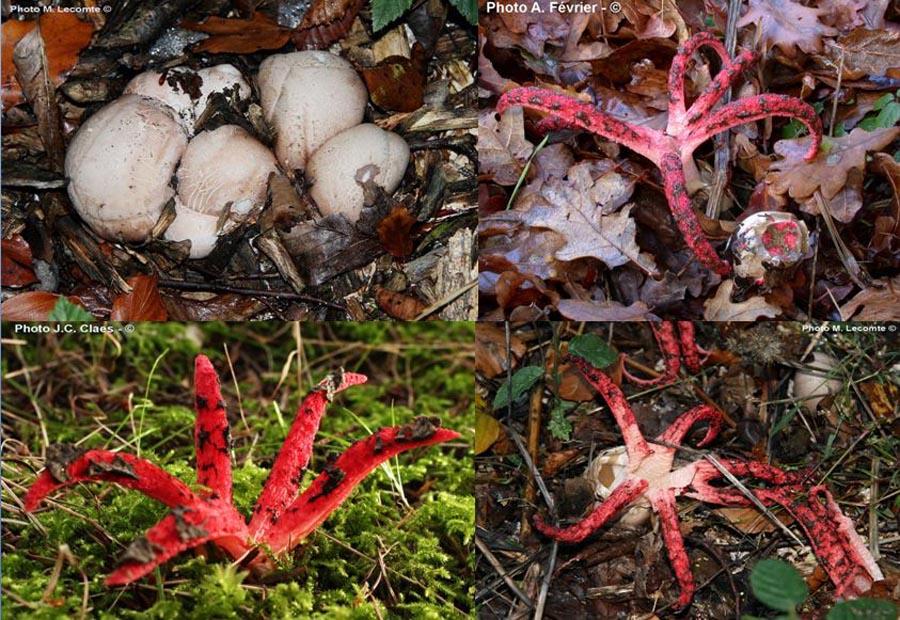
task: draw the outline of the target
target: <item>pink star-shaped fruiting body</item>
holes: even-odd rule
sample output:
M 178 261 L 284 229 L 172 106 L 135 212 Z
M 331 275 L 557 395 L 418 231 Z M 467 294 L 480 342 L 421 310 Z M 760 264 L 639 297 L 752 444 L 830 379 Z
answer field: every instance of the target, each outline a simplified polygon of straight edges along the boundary
M 314 439 L 326 407 L 341 390 L 366 382 L 365 375 L 341 372 L 328 376 L 304 398 L 262 491 L 249 524 L 232 503 L 231 439 L 218 379 L 209 358 L 201 355 L 195 361 L 195 402 L 197 413 L 195 432 L 197 483 L 205 490 L 197 492 L 144 458 L 105 450 L 80 450 L 64 444 L 48 447 L 46 467 L 27 492 L 24 503 L 26 511 L 33 511 L 53 490 L 80 482 L 95 481 L 113 482 L 138 491 L 169 506 L 172 512 L 130 545 L 119 559 L 119 567 L 105 580 L 108 585 L 127 584 L 149 573 L 154 567 L 184 551 L 210 541 L 259 574 L 272 569 L 271 555 L 282 555 L 297 545 L 322 523 L 372 470 L 401 452 L 458 438 L 458 432 L 440 428 L 437 418 L 419 417 L 404 426 L 384 428 L 352 445 L 334 460 L 330 460 L 316 479 L 300 494 L 299 486 L 311 456 Z
M 719 256 L 704 235 L 693 209 L 689 193 L 699 188 L 699 175 L 692 154 L 706 140 L 731 128 L 774 116 L 796 118 L 807 126 L 813 138 L 806 159 L 814 160 L 822 139 L 821 121 L 811 106 L 797 98 L 775 94 L 762 94 L 737 100 L 714 109 L 728 89 L 755 60 L 755 54 L 749 51 L 743 52 L 732 61 L 721 42 L 709 33 L 699 33 L 680 46 L 672 62 L 668 77 L 669 105 L 666 131 L 658 131 L 616 119 L 587 102 L 549 90 L 535 87 L 515 88 L 503 94 L 498 101 L 497 111 L 501 113 L 512 105 L 549 113 L 549 117 L 542 120 L 537 127 L 541 132 L 564 127 L 581 129 L 625 146 L 651 160 L 661 171 L 663 183 L 673 217 L 688 246 L 703 265 L 721 275 L 728 275 L 731 266 Z M 710 47 L 721 57 L 723 67 L 692 105 L 686 107 L 684 90 L 685 72 L 692 55 L 702 46 Z
M 709 425 L 699 446 L 705 446 L 715 439 L 722 424 L 721 414 L 712 406 L 702 405 L 681 415 L 652 444 L 645 439 L 624 394 L 608 376 L 578 357 L 569 356 L 579 371 L 599 392 L 609 407 L 623 435 L 627 457 L 627 472 L 611 490 L 609 496 L 581 521 L 568 527 L 549 526 L 539 515 L 535 515 L 535 526 L 546 535 L 566 543 L 579 543 L 615 516 L 625 512 L 634 505 L 649 506 L 658 516 L 668 555 L 680 587 L 680 595 L 674 607 L 683 609 L 692 601 L 695 586 L 689 559 L 679 527 L 676 500 L 680 494 L 703 502 L 729 506 L 752 506 L 752 501 L 738 491 L 713 485 L 724 483 L 724 476 L 709 460 L 700 459 L 673 470 L 673 465 L 677 448 L 695 424 L 705 422 Z M 754 479 L 768 485 L 752 492 L 766 505 L 780 505 L 791 514 L 804 530 L 819 561 L 835 585 L 837 597 L 856 597 L 869 590 L 874 582 L 884 578 L 877 564 L 852 525 L 824 486 L 805 486 L 802 474 L 785 472 L 771 465 L 727 459 L 717 459 L 734 476 Z

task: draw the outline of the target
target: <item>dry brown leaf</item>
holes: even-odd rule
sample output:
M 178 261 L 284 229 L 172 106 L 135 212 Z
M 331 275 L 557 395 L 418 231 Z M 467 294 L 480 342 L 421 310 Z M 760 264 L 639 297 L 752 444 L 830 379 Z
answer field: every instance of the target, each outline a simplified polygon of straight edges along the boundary
M 427 66 L 427 60 L 424 47 L 416 42 L 411 49 L 412 59 L 401 56 L 390 56 L 375 66 L 362 68 L 362 75 L 373 103 L 384 110 L 395 112 L 412 112 L 423 106 Z
M 738 507 L 736 508 L 722 508 L 714 510 L 713 512 L 723 518 L 739 531 L 748 534 L 757 534 L 774 532 L 778 527 L 754 508 L 748 507 Z M 786 513 L 783 512 L 778 515 L 779 520 L 786 524 L 790 523 L 793 519 Z
M 194 321 L 247 321 L 257 313 L 267 308 L 266 304 L 257 298 L 249 295 L 228 293 L 219 295 L 204 293 L 194 294 L 187 293 L 179 295 L 165 295 L 164 300 L 171 321 L 189 322 Z
M 2 239 L 2 253 L 0 253 L 0 261 L 2 261 L 2 274 L 0 280 L 4 287 L 23 287 L 38 281 L 32 266 L 32 255 L 30 247 L 21 235 L 15 235 L 9 239 Z
M 848 183 L 848 176 L 855 170 L 856 174 L 865 175 L 866 153 L 884 148 L 900 135 L 900 127 L 880 129 L 870 132 L 857 128 L 845 136 L 827 139 L 828 152 L 820 151 L 815 160 L 807 163 L 803 157 L 809 146 L 811 138 L 777 141 L 774 150 L 784 158 L 772 164 L 766 179 L 777 194 L 788 193 L 796 200 L 803 201 L 811 197 L 818 188 L 826 200 L 830 201 L 842 191 Z M 855 214 L 851 209 L 835 209 L 834 218 L 847 224 Z M 813 205 L 803 209 L 816 209 Z
M 826 13 L 821 9 L 810 8 L 791 0 L 749 0 L 749 9 L 738 23 L 738 28 L 749 25 L 756 25 L 761 39 L 766 41 L 768 46 L 778 47 L 788 58 L 796 55 L 795 46 L 807 53 L 822 52 L 822 36 L 835 36 L 839 31 L 820 22 L 819 17 Z
M 479 96 L 488 97 L 492 95 L 499 95 L 507 89 L 515 86 L 512 81 L 500 75 L 490 60 L 484 53 L 483 47 L 487 41 L 487 37 L 478 36 L 478 47 L 479 51 L 478 60 L 478 76 Z
M 193 46 L 192 51 L 198 52 L 248 54 L 262 50 L 276 50 L 281 48 L 291 39 L 292 31 L 283 27 L 262 12 L 256 12 L 251 19 L 229 19 L 212 16 L 202 22 L 181 22 L 179 27 L 212 35 Z
M 483 110 L 479 112 L 477 150 L 479 158 L 479 173 L 485 175 L 493 175 L 494 182 L 501 185 L 514 185 L 522 172 L 525 162 L 533 151 L 533 145 L 525 139 L 522 108 L 515 107 L 508 110 L 502 114 L 499 123 L 493 110 Z
M 704 304 L 704 319 L 710 321 L 752 321 L 762 317 L 773 318 L 781 314 L 781 309 L 768 303 L 763 296 L 754 296 L 742 302 L 736 303 L 730 300 L 734 285 L 733 280 L 725 280 L 720 285 L 714 297 L 708 299 Z
M 126 322 L 141 321 L 164 321 L 168 320 L 168 314 L 161 298 L 158 287 L 158 279 L 151 276 L 140 275 L 131 277 L 127 281 L 131 288 L 130 292 L 118 296 L 113 303 L 109 320 Z
M 557 370 L 559 381 L 558 385 L 548 385 L 551 390 L 555 389 L 558 397 L 564 400 L 576 402 L 588 402 L 593 400 L 596 396 L 596 391 L 586 382 L 575 364 L 571 362 L 560 361 Z M 547 368 L 552 368 L 557 359 L 552 354 L 548 356 Z
M 578 448 L 570 448 L 572 449 L 561 450 L 548 454 L 544 460 L 541 469 L 542 476 L 551 477 L 555 475 L 561 470 L 571 463 L 582 454 L 582 450 Z
M 347 34 L 355 18 L 365 4 L 363 0 L 315 0 L 305 13 L 302 21 L 296 28 L 292 37 L 297 49 L 323 49 Z
M 15 321 L 47 321 L 50 313 L 62 296 L 58 294 L 42 291 L 32 291 L 19 294 L 3 302 L 0 311 L 4 320 Z M 80 306 L 85 306 L 77 297 L 68 297 L 71 302 Z
M 396 258 L 403 258 L 412 254 L 414 247 L 412 229 L 417 223 L 416 218 L 410 215 L 405 205 L 393 208 L 390 214 L 379 223 L 377 229 L 379 238 L 387 252 Z
M 819 9 L 826 11 L 821 17 L 826 24 L 836 28 L 843 33 L 848 32 L 857 27 L 867 23 L 867 21 L 861 13 L 869 5 L 869 0 L 818 0 L 817 5 Z M 869 27 L 878 28 L 874 23 L 868 22 Z M 831 44 L 827 41 L 826 45 Z
M 90 42 L 94 31 L 91 23 L 80 19 L 73 13 L 54 11 L 41 14 L 39 21 L 46 51 L 50 76 L 55 87 L 61 84 L 71 70 L 77 63 L 79 54 Z M 3 108 L 6 109 L 25 101 L 17 79 L 15 67 L 13 63 L 13 51 L 18 42 L 37 25 L 38 21 L 22 21 L 11 19 L 2 24 L 2 92 Z
M 844 70 L 850 73 L 855 80 L 864 76 L 879 77 L 900 78 L 900 32 L 881 30 L 871 30 L 860 26 L 848 34 L 828 44 L 827 54 L 837 66 L 843 64 Z
M 569 17 L 554 9 L 551 4 L 552 0 L 534 0 L 527 6 L 535 8 L 531 10 L 488 14 L 479 20 L 479 27 L 491 44 L 498 48 L 507 48 L 516 47 L 526 51 L 525 62 L 532 65 L 545 65 L 545 70 L 550 69 L 545 59 L 545 45 L 549 42 L 555 45 L 564 45 L 570 30 Z
M 886 282 L 879 282 L 880 288 L 872 286 L 861 291 L 856 295 L 840 309 L 843 320 L 868 321 L 885 321 L 900 320 L 900 275 Z
M 556 258 L 565 262 L 585 257 L 595 257 L 610 267 L 621 266 L 633 262 L 647 273 L 655 275 L 657 268 L 650 254 L 642 253 L 635 240 L 636 224 L 630 215 L 631 205 L 626 206 L 617 212 L 611 213 L 630 196 L 633 185 L 615 172 L 608 172 L 595 179 L 590 163 L 581 163 L 570 168 L 567 180 L 559 179 L 545 184 L 541 190 L 542 201 L 536 197 L 532 198 L 533 204 L 521 214 L 522 221 L 533 228 L 554 230 L 566 243 L 553 253 Z
M 37 21 L 23 21 L 11 19 L 2 24 L 2 101 L 4 110 L 23 102 L 25 99 L 16 77 L 16 69 L 12 59 L 14 48 L 23 37 L 36 27 Z
M 38 27 L 25 35 L 17 45 L 13 53 L 13 62 L 16 67 L 19 84 L 37 119 L 38 131 L 49 166 L 54 172 L 62 173 L 65 154 L 65 144 L 56 92 L 43 35 L 44 27 Z
M 506 372 L 506 344 L 505 331 L 501 326 L 488 323 L 477 323 L 476 328 L 475 355 L 476 371 L 485 377 L 490 379 Z M 510 347 L 513 358 L 512 369 L 516 368 L 518 361 L 527 351 L 527 345 L 517 336 L 511 333 L 510 340 Z
M 379 307 L 388 315 L 395 319 L 402 320 L 412 320 L 428 308 L 428 305 L 420 300 L 413 297 L 378 287 L 375 293 L 375 300 Z
M 627 307 L 617 302 L 595 302 L 567 299 L 560 301 L 557 305 L 557 310 L 565 317 L 571 320 L 582 321 L 630 321 L 649 320 L 651 315 L 649 307 L 644 302 L 635 302 Z

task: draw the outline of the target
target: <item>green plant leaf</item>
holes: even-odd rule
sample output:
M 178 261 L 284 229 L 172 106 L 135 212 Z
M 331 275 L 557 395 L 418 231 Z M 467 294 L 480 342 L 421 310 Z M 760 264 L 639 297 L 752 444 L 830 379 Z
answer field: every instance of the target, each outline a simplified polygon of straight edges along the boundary
M 873 110 L 878 111 L 882 110 L 885 106 L 894 101 L 894 95 L 891 93 L 887 93 L 879 98 L 873 105 Z
M 799 572 L 789 564 L 783 561 L 774 559 L 766 559 L 759 562 L 752 571 L 750 580 L 753 593 L 758 600 L 772 609 L 789 612 L 793 610 L 808 597 L 808 587 Z
M 411 8 L 412 0 L 372 0 L 372 14 L 373 30 L 377 32 L 402 15 Z
M 573 429 L 571 424 L 565 416 L 570 411 L 576 407 L 578 403 L 566 401 L 558 401 L 551 411 L 550 422 L 549 420 L 548 428 L 552 436 L 557 439 L 563 441 L 569 441 Z
M 893 101 L 885 105 L 876 118 L 877 126 L 881 128 L 887 128 L 894 127 L 900 120 L 900 103 Z
M 587 361 L 596 368 L 604 368 L 610 365 L 616 361 L 618 356 L 609 346 L 604 339 L 594 334 L 586 334 L 576 337 L 569 342 L 568 352 Z
M 470 24 L 477 25 L 478 21 L 477 8 L 477 0 L 450 0 L 451 4 L 463 15 Z
M 543 374 L 543 368 L 536 366 L 526 366 L 521 368 L 512 375 L 511 380 L 512 392 L 511 399 L 514 402 L 530 390 L 531 388 Z M 504 381 L 498 390 L 493 403 L 493 410 L 497 410 L 507 406 L 510 401 L 510 384 Z
M 874 131 L 878 128 L 877 117 L 868 117 L 861 120 L 857 127 L 870 132 Z
M 82 307 L 72 302 L 67 297 L 60 297 L 53 309 L 48 316 L 48 321 L 73 322 L 85 322 L 94 321 L 95 317 Z
M 827 620 L 898 620 L 898 609 L 897 605 L 887 600 L 864 598 L 837 603 L 828 613 Z

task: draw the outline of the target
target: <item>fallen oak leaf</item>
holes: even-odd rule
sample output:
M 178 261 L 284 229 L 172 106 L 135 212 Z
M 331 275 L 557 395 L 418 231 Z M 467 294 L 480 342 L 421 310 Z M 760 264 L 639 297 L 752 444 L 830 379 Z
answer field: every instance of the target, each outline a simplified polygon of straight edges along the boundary
M 878 29 L 861 25 L 848 34 L 828 43 L 826 53 L 836 65 L 843 66 L 844 79 L 861 79 L 866 76 L 873 78 L 877 77 L 900 78 L 900 32 Z
M 818 208 L 812 198 L 817 189 L 821 191 L 824 198 L 831 201 L 847 185 L 849 173 L 864 174 L 866 163 L 866 153 L 884 148 L 900 136 L 900 127 L 878 129 L 870 132 L 857 128 L 845 136 L 828 139 L 827 146 L 811 161 L 805 159 L 804 154 L 809 148 L 810 138 L 777 141 L 773 149 L 784 158 L 771 164 L 766 179 L 776 194 L 788 194 L 797 201 L 803 202 L 802 209 L 810 214 L 818 214 Z M 844 223 L 851 221 L 856 212 L 843 210 L 833 213 L 835 218 Z
M 477 142 L 476 146 L 479 157 L 479 174 L 492 177 L 494 182 L 500 185 L 512 185 L 517 182 L 523 170 L 523 162 L 531 156 L 534 146 L 525 137 L 522 109 L 512 109 L 501 114 L 499 122 L 493 110 L 484 110 L 479 113 Z
M 636 302 L 628 306 L 615 302 L 597 302 L 568 299 L 558 301 L 557 309 L 565 318 L 576 321 L 638 321 L 647 320 L 652 317 L 649 307 L 644 302 Z
M 348 34 L 354 20 L 365 4 L 363 0 L 314 0 L 305 13 L 302 20 L 291 35 L 297 50 L 323 49 Z
M 2 23 L 2 65 L 2 103 L 5 110 L 26 101 L 16 77 L 16 68 L 12 60 L 14 48 L 22 38 L 36 27 L 37 22 L 10 19 Z
M 768 303 L 763 296 L 754 296 L 742 302 L 732 302 L 731 297 L 734 286 L 734 280 L 725 280 L 719 286 L 714 296 L 706 300 L 704 304 L 704 320 L 713 321 L 752 321 L 762 317 L 773 318 L 781 314 L 781 309 Z
M 412 112 L 423 106 L 427 67 L 427 58 L 422 44 L 416 43 L 411 48 L 411 58 L 398 55 L 387 57 L 374 66 L 362 68 L 361 73 L 373 103 L 384 110 L 394 112 Z
M 633 262 L 648 274 L 655 275 L 657 267 L 652 257 L 641 251 L 636 242 L 637 224 L 630 215 L 631 205 L 625 204 L 633 191 L 633 183 L 607 167 L 589 162 L 582 162 L 568 168 L 566 178 L 552 178 L 542 184 L 539 192 L 527 193 L 511 215 L 530 227 L 536 229 L 548 229 L 558 234 L 563 243 L 551 253 L 559 261 L 570 261 L 586 257 L 596 258 L 612 268 Z
M 375 301 L 382 310 L 391 317 L 398 320 L 412 320 L 426 310 L 429 306 L 424 302 L 414 297 L 391 291 L 382 287 L 377 287 L 375 295 Z
M 862 290 L 840 308 L 842 320 L 869 321 L 881 321 L 900 320 L 900 276 L 884 282 L 876 283 L 881 284 L 881 288 L 871 286 Z
M 809 8 L 793 0 L 749 0 L 749 8 L 737 24 L 738 28 L 750 25 L 756 25 L 759 38 L 765 40 L 767 49 L 773 45 L 779 48 L 786 57 L 792 58 L 797 55 L 796 47 L 809 54 L 822 51 L 822 38 L 839 34 L 836 29 L 825 25 L 819 20 L 820 16 L 827 14 L 827 9 Z

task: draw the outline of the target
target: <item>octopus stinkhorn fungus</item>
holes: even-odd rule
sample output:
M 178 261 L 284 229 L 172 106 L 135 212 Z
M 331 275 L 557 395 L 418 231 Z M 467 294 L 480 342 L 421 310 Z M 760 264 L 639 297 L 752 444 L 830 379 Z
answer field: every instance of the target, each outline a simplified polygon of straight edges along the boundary
M 701 458 L 674 469 L 676 451 L 695 424 L 706 422 L 708 428 L 698 446 L 706 446 L 715 439 L 722 424 L 721 412 L 709 405 L 699 406 L 681 415 L 654 441 L 646 440 L 624 394 L 611 378 L 581 358 L 570 356 L 571 360 L 587 381 L 597 389 L 609 407 L 623 435 L 626 472 L 616 478 L 603 501 L 595 506 L 591 514 L 579 522 L 567 527 L 551 526 L 536 514 L 535 525 L 544 534 L 562 542 L 579 543 L 617 515 L 633 512 L 636 507 L 651 510 L 658 515 L 666 548 L 680 588 L 680 594 L 674 607 L 684 608 L 692 601 L 695 585 L 683 538 L 679 528 L 676 498 L 681 495 L 707 503 L 730 506 L 753 506 L 752 502 L 745 494 L 726 486 L 722 472 L 709 460 Z M 752 490 L 757 499 L 769 506 L 778 505 L 790 513 L 806 533 L 817 558 L 835 585 L 837 598 L 853 598 L 867 592 L 875 582 L 884 579 L 879 567 L 852 524 L 824 486 L 805 484 L 803 473 L 789 473 L 768 464 L 720 458 L 716 461 L 734 476 L 764 483 L 765 487 Z
M 458 432 L 441 428 L 437 418 L 419 417 L 404 426 L 384 428 L 357 442 L 328 464 L 302 494 L 298 487 L 311 456 L 314 438 L 326 407 L 338 392 L 366 381 L 365 375 L 340 371 L 323 379 L 303 400 L 259 498 L 249 524 L 232 503 L 231 439 L 218 379 L 209 358 L 201 355 L 195 361 L 196 424 L 195 431 L 197 482 L 203 490 L 196 492 L 146 459 L 134 455 L 103 450 L 81 450 L 68 445 L 54 445 L 47 449 L 46 467 L 26 493 L 25 511 L 34 511 L 45 497 L 58 488 L 81 482 L 112 482 L 138 491 L 169 506 L 171 512 L 129 546 L 119 560 L 119 567 L 105 580 L 108 585 L 123 585 L 139 579 L 158 565 L 184 551 L 210 541 L 238 560 L 242 560 L 255 572 L 264 573 L 272 568 L 272 555 L 281 555 L 298 545 L 342 503 L 365 476 L 382 463 L 402 452 L 459 438 Z
M 668 119 L 665 131 L 659 131 L 619 120 L 587 102 L 546 89 L 531 87 L 511 89 L 500 97 L 496 110 L 501 113 L 512 105 L 549 113 L 536 127 L 541 131 L 567 127 L 590 132 L 627 147 L 651 160 L 661 171 L 664 188 L 673 217 L 688 246 L 704 266 L 721 275 L 730 273 L 730 264 L 720 258 L 704 235 L 692 205 L 689 193 L 699 188 L 699 175 L 692 154 L 706 140 L 731 128 L 774 116 L 796 118 L 807 126 L 813 138 L 805 158 L 809 161 L 815 158 L 822 139 L 822 124 L 814 109 L 800 99 L 776 94 L 761 94 L 740 99 L 714 109 L 727 90 L 755 60 L 754 52 L 745 51 L 732 60 L 721 42 L 709 33 L 699 33 L 684 43 L 679 49 L 671 65 L 668 77 L 669 103 Z M 723 67 L 692 105 L 686 106 L 684 86 L 686 68 L 693 54 L 703 45 L 712 49 L 721 57 Z

